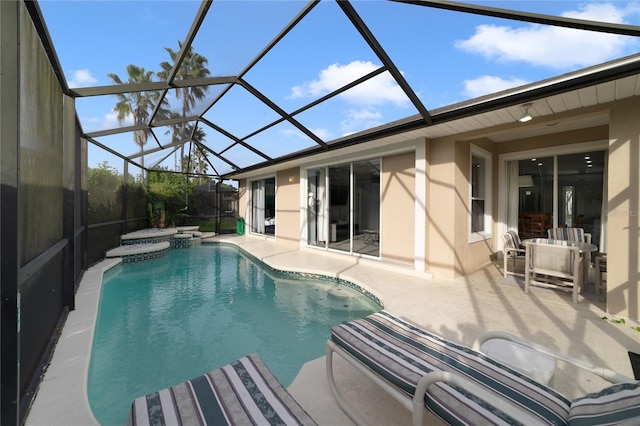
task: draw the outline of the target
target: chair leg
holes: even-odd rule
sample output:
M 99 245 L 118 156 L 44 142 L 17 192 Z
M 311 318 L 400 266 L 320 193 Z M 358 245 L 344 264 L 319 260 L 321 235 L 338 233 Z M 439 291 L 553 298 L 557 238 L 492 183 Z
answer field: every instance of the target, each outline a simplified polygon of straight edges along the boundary
M 506 278 L 508 274 L 507 270 L 508 264 L 508 255 L 506 250 L 503 250 L 503 272 L 504 278 Z
M 333 342 L 329 340 L 326 346 L 326 373 L 330 389 L 336 401 L 345 414 L 357 425 L 365 425 L 367 424 L 362 417 L 361 417 L 351 408 L 338 391 L 333 374 L 333 355 L 335 352 L 337 347 Z
M 529 290 L 530 277 L 531 273 L 529 269 L 530 267 L 530 262 L 528 248 L 525 257 L 525 272 L 524 270 L 525 277 L 525 281 L 524 288 L 525 294 L 528 294 Z

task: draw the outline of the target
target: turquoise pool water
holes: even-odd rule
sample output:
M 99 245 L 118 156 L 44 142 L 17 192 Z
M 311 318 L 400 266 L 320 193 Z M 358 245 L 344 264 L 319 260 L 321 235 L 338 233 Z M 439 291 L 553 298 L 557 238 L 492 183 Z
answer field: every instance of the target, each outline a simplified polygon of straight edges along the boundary
M 104 425 L 125 425 L 129 408 L 134 398 L 187 380 L 219 367 L 249 353 L 257 352 L 283 384 L 288 386 L 304 363 L 324 355 L 326 342 L 332 325 L 367 315 L 381 309 L 374 301 L 351 288 L 333 281 L 316 278 L 300 278 L 274 272 L 233 246 L 224 244 L 215 244 L 172 251 L 162 259 L 118 266 L 106 275 L 103 283 L 88 375 L 88 396 L 90 405 L 98 421 Z

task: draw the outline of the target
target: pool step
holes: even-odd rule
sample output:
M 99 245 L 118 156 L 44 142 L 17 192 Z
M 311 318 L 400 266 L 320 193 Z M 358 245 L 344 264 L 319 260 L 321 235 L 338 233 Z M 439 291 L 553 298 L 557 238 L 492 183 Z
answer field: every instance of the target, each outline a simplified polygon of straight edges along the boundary
M 139 244 L 130 244 L 121 246 L 108 251 L 106 254 L 106 258 L 121 257 L 123 263 L 129 263 L 159 258 L 165 256 L 171 246 L 170 242 L 164 241 L 163 242 Z
M 121 245 L 107 252 L 105 257 L 110 258 L 121 257 L 123 263 L 129 263 L 159 258 L 165 256 L 170 248 L 186 248 L 200 245 L 205 237 L 210 238 L 212 233 L 201 233 L 198 226 L 184 226 L 184 227 L 161 229 L 146 229 L 137 231 L 120 236 Z

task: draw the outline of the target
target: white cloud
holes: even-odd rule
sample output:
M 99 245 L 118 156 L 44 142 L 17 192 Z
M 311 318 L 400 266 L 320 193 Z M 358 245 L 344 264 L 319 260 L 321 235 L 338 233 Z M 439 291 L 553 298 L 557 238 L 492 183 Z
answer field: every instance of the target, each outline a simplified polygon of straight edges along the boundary
M 365 108 L 367 109 L 357 110 L 351 109 L 346 112 L 346 118 L 340 122 L 340 130 L 343 132 L 343 136 L 380 125 L 383 117 L 381 113 L 370 108 Z
M 491 93 L 495 93 L 504 90 L 523 85 L 529 83 L 526 81 L 518 78 L 504 79 L 500 77 L 487 75 L 463 81 L 464 87 L 464 93 L 468 98 L 473 98 L 485 95 Z
M 112 113 L 105 114 L 102 121 L 101 129 L 112 129 L 121 127 L 126 126 L 132 126 L 134 123 L 133 117 L 130 113 L 121 124 L 118 121 L 116 112 L 110 112 Z
M 329 130 L 324 128 L 309 128 L 309 130 L 317 136 L 324 141 L 330 140 L 334 137 L 333 133 Z M 306 139 L 306 135 L 296 129 L 290 128 L 289 129 L 285 129 L 281 131 L 282 135 L 289 138 L 294 137 L 300 139 Z
M 68 83 L 69 87 L 75 88 L 76 87 L 84 87 L 94 85 L 99 81 L 92 76 L 90 71 L 87 69 L 81 69 L 77 70 L 73 73 L 73 77 Z
M 530 25 L 519 28 L 491 25 L 481 25 L 476 28 L 476 32 L 471 38 L 457 42 L 456 47 L 472 53 L 478 53 L 489 59 L 505 62 L 522 62 L 559 69 L 587 66 L 602 62 L 624 55 L 626 50 L 636 42 L 629 37 L 556 27 L 537 25 Z M 622 23 L 627 15 L 639 12 L 631 8 L 620 8 L 613 4 L 597 3 L 590 3 L 575 11 L 564 12 L 563 16 L 582 19 Z
M 318 97 L 331 92 L 379 68 L 380 67 L 369 61 L 353 61 L 347 65 L 333 64 L 320 71 L 317 79 L 292 88 L 289 98 L 297 98 Z M 407 105 L 409 101 L 404 93 L 389 73 L 384 73 L 347 91 L 339 96 L 351 104 L 362 105 L 379 105 L 389 102 L 400 106 Z
M 317 128 L 313 129 L 308 129 L 322 140 L 327 141 L 332 140 L 334 137 L 333 133 L 328 129 L 322 128 Z

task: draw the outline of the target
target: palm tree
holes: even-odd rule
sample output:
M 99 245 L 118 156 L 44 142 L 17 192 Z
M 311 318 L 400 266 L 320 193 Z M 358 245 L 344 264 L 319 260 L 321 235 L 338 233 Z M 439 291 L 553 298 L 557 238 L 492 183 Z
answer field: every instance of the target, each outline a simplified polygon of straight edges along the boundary
M 193 47 L 190 46 L 177 73 L 175 78 L 181 80 L 186 80 L 206 77 L 210 75 L 210 71 L 206 66 L 208 62 L 207 58 L 199 54 L 194 52 Z M 177 98 L 181 100 L 183 117 L 186 117 L 191 110 L 196 105 L 197 101 L 204 99 L 209 88 L 206 86 L 195 86 L 193 87 L 183 87 L 175 89 Z M 158 72 L 158 76 L 163 79 L 167 79 L 182 48 L 182 44 L 179 40 L 179 51 L 174 51 L 166 46 L 165 49 L 169 54 L 171 59 L 171 63 L 165 61 L 160 64 L 162 71 Z
M 182 80 L 186 80 L 205 77 L 211 74 L 206 66 L 208 62 L 207 58 L 195 52 L 190 45 L 187 51 L 175 78 Z M 182 117 L 186 117 L 196 105 L 198 101 L 204 100 L 209 88 L 206 86 L 194 86 L 192 87 L 183 87 L 175 89 L 176 98 L 181 100 L 182 113 Z M 173 51 L 171 48 L 165 47 L 171 59 L 171 63 L 165 61 L 160 64 L 162 71 L 156 73 L 159 77 L 166 80 L 174 65 L 182 48 L 182 42 L 178 41 L 179 47 L 179 51 Z M 186 123 L 181 123 L 180 128 L 173 132 L 184 135 L 187 130 Z M 199 142 L 203 142 L 204 134 L 202 138 Z
M 201 175 L 207 173 L 208 169 L 207 153 L 204 149 L 195 147 L 196 142 L 200 144 L 204 142 L 206 136 L 206 132 L 199 126 L 195 130 L 192 140 L 193 138 L 194 149 L 192 149 L 191 159 L 190 164 L 188 171 L 196 173 Z M 196 185 L 200 185 L 202 182 L 202 177 L 198 176 Z M 190 127 L 193 127 L 188 125 L 188 131 L 191 131 Z
M 146 124 L 154 107 L 154 101 L 158 100 L 158 95 L 153 92 L 144 91 L 115 94 L 118 100 L 113 110 L 116 114 L 118 122 L 122 123 L 127 117 L 132 116 L 135 125 L 140 124 Z M 117 74 L 111 73 L 107 75 L 115 84 L 132 84 L 147 83 L 152 81 L 153 71 L 147 71 L 142 67 L 131 64 L 126 67 L 128 76 L 128 80 L 124 83 Z M 134 130 L 134 141 L 140 148 L 140 153 L 144 152 L 143 148 L 146 143 L 151 132 L 150 129 Z M 144 169 L 144 154 L 141 157 L 141 165 Z

